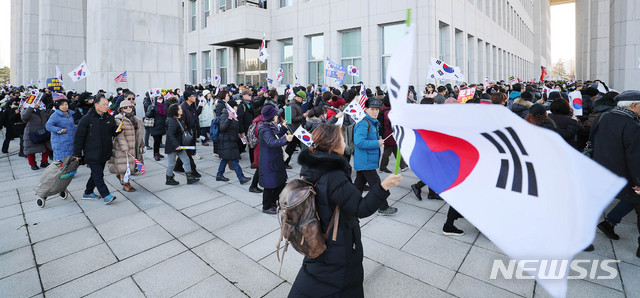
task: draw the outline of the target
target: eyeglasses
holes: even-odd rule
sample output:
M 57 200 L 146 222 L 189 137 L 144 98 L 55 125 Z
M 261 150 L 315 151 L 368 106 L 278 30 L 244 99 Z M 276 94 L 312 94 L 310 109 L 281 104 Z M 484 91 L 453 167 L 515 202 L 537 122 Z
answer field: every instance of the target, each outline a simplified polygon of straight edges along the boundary
M 129 106 L 125 107 L 121 108 L 123 109 L 133 109 L 133 107 Z

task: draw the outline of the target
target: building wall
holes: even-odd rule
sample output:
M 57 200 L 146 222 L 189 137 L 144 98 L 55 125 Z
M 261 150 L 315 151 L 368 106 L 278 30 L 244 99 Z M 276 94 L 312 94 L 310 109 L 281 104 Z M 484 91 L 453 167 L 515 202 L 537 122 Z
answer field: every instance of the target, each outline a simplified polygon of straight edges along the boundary
M 22 19 L 22 68 L 18 78 L 17 83 L 22 84 L 29 84 L 32 79 L 35 84 L 40 79 L 38 71 L 39 59 L 39 0 L 23 0 Z
M 11 77 L 10 82 L 15 85 L 24 83 L 22 76 L 23 73 L 22 68 L 22 62 L 23 58 L 22 49 L 23 22 L 22 18 L 12 17 L 11 20 L 11 44 L 10 77 Z M 11 0 L 11 16 L 22 16 L 23 0 Z
M 426 83 L 430 57 L 441 57 L 449 64 L 459 66 L 470 82 L 482 82 L 487 74 L 493 81 L 515 76 L 528 80 L 539 75 L 540 64 L 550 62 L 549 26 L 536 23 L 549 19 L 549 1 L 465 0 L 437 1 L 400 0 L 390 5 L 389 1 L 377 0 L 337 1 L 294 1 L 291 6 L 280 8 L 279 1 L 269 0 L 267 5 L 268 21 L 256 22 L 263 18 L 262 9 L 250 7 L 226 8 L 224 12 L 217 9 L 218 0 L 212 0 L 209 24 L 218 24 L 219 30 L 210 27 L 202 28 L 204 10 L 197 4 L 196 17 L 196 30 L 190 31 L 190 1 L 185 0 L 185 78 L 189 78 L 191 71 L 189 53 L 195 53 L 200 66 L 203 51 L 212 51 L 212 70 L 217 69 L 216 44 L 222 41 L 246 37 L 260 40 L 265 33 L 268 42 L 267 46 L 270 57 L 267 61 L 268 77 L 275 79 L 275 74 L 281 63 L 283 41 L 289 39 L 293 40 L 293 73 L 297 74 L 302 84 L 307 84 L 308 60 L 308 37 L 316 35 L 324 35 L 324 55 L 339 63 L 341 58 L 342 32 L 354 29 L 361 30 L 361 76 L 354 81 L 363 81 L 369 86 L 382 85 L 382 29 L 385 25 L 405 22 L 408 7 L 412 10 L 412 19 L 417 26 L 416 54 L 412 74 L 412 84 L 420 88 Z M 229 69 L 234 82 L 238 48 L 229 48 Z M 200 83 L 204 79 L 202 67 L 198 67 L 195 82 Z M 547 2 L 545 6 L 534 6 L 538 2 Z M 448 29 L 441 31 L 439 25 L 446 25 Z M 541 32 L 543 36 L 539 38 L 537 32 Z M 235 30 L 233 36 L 228 31 Z M 441 32 L 446 35 L 441 38 Z
M 576 75 L 577 78 L 585 78 L 589 76 L 590 72 L 590 63 L 583 63 L 586 61 L 591 61 L 591 48 L 590 44 L 591 40 L 590 36 L 590 12 L 591 8 L 590 1 L 582 0 L 576 0 L 576 57 L 575 61 Z

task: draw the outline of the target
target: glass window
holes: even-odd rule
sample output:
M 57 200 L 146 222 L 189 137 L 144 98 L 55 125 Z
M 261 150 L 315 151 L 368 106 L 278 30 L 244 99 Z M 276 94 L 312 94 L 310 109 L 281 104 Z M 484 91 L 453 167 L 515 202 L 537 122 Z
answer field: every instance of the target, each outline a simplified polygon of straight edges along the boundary
M 190 20 L 191 22 L 190 31 L 194 31 L 196 28 L 196 20 L 197 22 L 196 15 L 196 3 L 195 1 L 191 1 L 190 6 L 191 4 L 191 16 Z
M 381 67 L 382 65 L 381 80 L 382 84 L 386 84 L 386 75 L 387 65 L 391 55 L 405 34 L 405 29 L 406 27 L 404 23 L 385 26 L 382 27 L 382 48 Z
M 281 8 L 293 5 L 293 0 L 280 0 L 280 6 Z
M 341 33 L 342 39 L 342 57 L 341 64 L 346 67 L 349 65 L 353 65 L 361 69 L 362 65 L 361 58 L 361 33 L 360 28 L 356 30 L 347 31 Z M 359 81 L 359 79 L 354 79 L 355 77 L 349 75 L 345 75 L 344 80 L 344 84 L 352 84 Z
M 247 85 L 253 85 L 258 86 L 265 83 L 267 64 L 259 61 L 259 49 L 245 48 L 239 48 L 238 51 L 238 63 L 237 61 L 238 68 L 236 80 L 237 83 L 244 83 Z
M 284 72 L 283 81 L 280 83 L 285 84 L 293 84 L 293 40 L 291 39 L 281 40 L 281 66 Z
M 218 72 L 220 76 L 220 84 L 227 84 L 227 67 L 228 69 L 227 60 L 227 50 L 226 48 L 224 49 L 219 49 L 217 50 Z
M 219 3 L 218 7 L 220 12 L 222 12 L 226 11 L 227 1 L 225 0 L 219 0 L 219 2 L 217 3 Z
M 475 59 L 473 59 L 475 56 L 474 49 L 475 43 L 474 38 L 472 35 L 468 35 L 467 38 L 467 47 L 468 51 L 467 56 L 467 73 L 466 80 L 469 82 L 473 81 L 473 77 L 472 76 L 475 72 Z
M 325 36 L 321 35 L 314 36 L 308 37 L 308 74 L 307 79 L 309 84 L 324 84 L 324 37 Z
M 196 53 L 191 53 L 190 55 L 191 69 L 190 80 L 193 85 L 197 84 L 197 60 Z
M 206 51 L 204 52 L 203 53 L 203 66 L 204 64 L 203 73 L 203 81 L 206 80 L 207 80 L 207 84 L 212 77 L 211 72 L 211 53 L 210 51 Z
M 206 28 L 208 23 L 207 22 L 207 18 L 209 17 L 210 13 L 210 1 L 212 0 L 204 0 L 204 10 L 203 27 L 201 28 Z
M 463 32 L 455 28 L 455 66 L 459 66 L 462 70 L 464 67 L 464 36 Z
M 439 24 L 439 59 L 443 61 L 449 56 L 449 25 L 445 23 L 441 22 Z

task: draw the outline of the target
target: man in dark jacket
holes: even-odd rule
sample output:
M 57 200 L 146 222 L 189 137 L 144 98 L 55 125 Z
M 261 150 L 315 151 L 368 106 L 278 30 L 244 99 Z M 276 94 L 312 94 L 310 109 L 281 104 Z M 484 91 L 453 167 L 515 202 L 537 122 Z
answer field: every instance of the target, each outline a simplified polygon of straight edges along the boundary
M 118 133 L 116 124 L 113 116 L 108 113 L 109 103 L 107 99 L 102 94 L 98 94 L 95 99 L 94 106 L 79 122 L 74 141 L 74 156 L 78 159 L 84 155 L 84 159 L 91 171 L 91 175 L 87 183 L 82 199 L 98 199 L 102 198 L 105 204 L 109 204 L 116 199 L 109 191 L 104 181 L 104 169 L 105 163 L 112 157 L 112 137 Z M 100 195 L 93 193 L 96 186 Z
M 617 96 L 618 106 L 607 113 L 602 115 L 594 121 L 590 139 L 593 144 L 593 159 L 600 164 L 616 174 L 627 179 L 628 183 L 616 197 L 622 201 L 607 216 L 606 221 L 597 225 L 607 236 L 614 238 L 613 226 L 624 216 L 624 209 L 629 210 L 629 204 L 640 217 L 640 91 L 633 90 L 624 92 Z M 640 258 L 640 246 L 635 255 Z M 640 233 L 640 220 L 637 224 Z M 616 223 L 612 218 L 618 218 Z
M 183 112 L 181 119 L 186 123 L 186 129 L 193 135 L 193 139 L 191 144 L 182 144 L 188 146 L 196 146 L 196 142 L 199 136 L 200 129 L 198 116 L 195 103 L 196 99 L 196 96 L 194 92 L 190 90 L 186 90 L 183 94 L 185 100 L 180 104 Z M 197 172 L 196 165 L 194 161 L 193 156 L 196 152 L 195 150 L 186 150 L 187 154 L 189 158 L 192 172 L 192 175 L 197 178 L 201 178 L 201 174 Z M 179 172 L 184 172 L 182 160 L 178 159 L 175 166 L 174 171 Z
M 308 112 L 303 113 L 301 105 L 306 98 L 306 92 L 299 90 L 295 95 L 294 100 L 290 102 L 291 110 L 291 119 L 292 123 L 288 123 L 291 133 L 294 133 L 301 125 L 304 127 L 308 113 Z M 292 168 L 289 164 L 296 147 L 300 145 L 299 139 L 295 138 L 290 142 L 288 143 L 285 149 L 285 153 L 288 155 L 285 161 L 285 166 L 288 170 Z

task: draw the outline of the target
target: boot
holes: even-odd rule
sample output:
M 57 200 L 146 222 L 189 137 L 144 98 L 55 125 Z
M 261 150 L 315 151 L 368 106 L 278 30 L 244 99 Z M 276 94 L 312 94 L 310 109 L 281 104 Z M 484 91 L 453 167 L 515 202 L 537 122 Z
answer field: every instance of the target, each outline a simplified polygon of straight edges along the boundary
M 123 190 L 127 192 L 134 192 L 136 189 L 132 186 L 131 186 L 130 182 L 128 182 L 123 184 Z
M 201 180 L 200 179 L 193 176 L 192 172 L 185 172 L 187 179 L 187 184 L 192 184 L 197 182 Z
M 179 185 L 179 182 L 174 179 L 174 176 L 166 176 L 166 183 L 164 184 L 169 185 Z
M 155 154 L 154 155 L 154 160 L 156 161 L 160 161 L 160 157 L 158 153 L 157 153 Z

